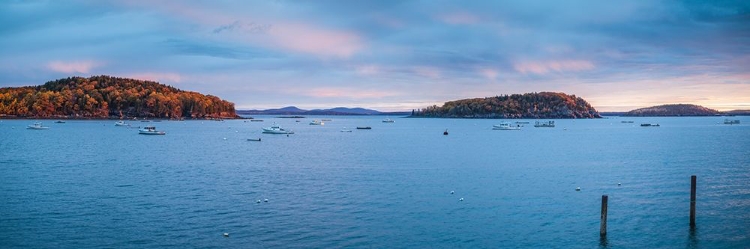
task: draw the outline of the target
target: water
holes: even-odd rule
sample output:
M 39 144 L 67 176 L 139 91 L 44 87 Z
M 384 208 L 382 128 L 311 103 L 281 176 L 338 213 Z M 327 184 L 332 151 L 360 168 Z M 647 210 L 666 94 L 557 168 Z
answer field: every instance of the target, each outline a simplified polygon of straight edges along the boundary
M 534 128 L 531 124 L 518 131 L 490 130 L 500 120 L 428 119 L 398 119 L 392 124 L 379 122 L 383 117 L 335 117 L 323 126 L 307 125 L 311 118 L 301 120 L 262 117 L 266 122 L 245 122 L 241 120 L 143 123 L 131 122 L 134 126 L 151 124 L 167 132 L 167 136 L 142 136 L 134 129 L 114 126 L 114 121 L 69 121 L 63 125 L 44 121 L 49 130 L 24 130 L 33 120 L 0 120 L 0 248 L 15 248 L 395 248 L 750 248 L 750 117 L 740 117 L 742 125 L 722 125 L 723 117 L 633 118 L 634 124 L 621 123 L 625 118 L 586 120 L 557 120 L 556 128 Z M 697 230 L 688 229 L 690 175 L 698 175 Z M 599 238 L 599 214 L 602 194 L 609 195 L 608 235 L 605 241 Z M 297 132 L 291 136 L 260 134 L 261 128 L 274 122 Z M 662 127 L 639 127 L 640 123 L 660 123 Z M 355 126 L 371 126 L 373 130 L 355 130 Z M 245 140 L 261 137 L 262 143 Z M 345 126 L 354 132 L 338 132 Z

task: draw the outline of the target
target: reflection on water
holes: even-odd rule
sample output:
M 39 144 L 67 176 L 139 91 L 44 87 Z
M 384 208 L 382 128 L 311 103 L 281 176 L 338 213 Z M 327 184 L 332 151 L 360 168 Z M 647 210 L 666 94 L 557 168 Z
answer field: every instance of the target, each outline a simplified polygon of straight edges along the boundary
M 688 248 L 699 248 L 699 241 L 697 233 L 697 229 L 695 226 L 691 226 L 689 230 L 688 243 L 687 249 Z

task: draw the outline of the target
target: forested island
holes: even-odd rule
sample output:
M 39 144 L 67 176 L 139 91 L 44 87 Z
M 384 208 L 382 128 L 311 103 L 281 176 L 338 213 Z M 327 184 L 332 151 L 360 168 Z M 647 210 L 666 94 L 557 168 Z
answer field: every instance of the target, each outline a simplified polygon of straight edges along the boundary
M 39 86 L 0 88 L 0 116 L 24 118 L 164 118 L 170 119 L 193 118 L 233 118 L 237 117 L 233 103 L 221 99 L 215 96 L 182 90 L 156 82 L 107 76 L 94 76 L 89 78 L 79 77 L 71 77 L 48 82 Z
M 549 92 L 540 92 L 538 93 L 514 94 L 491 97 L 467 99 L 446 102 L 441 106 L 434 105 L 423 109 L 413 111 L 411 117 L 465 118 L 576 118 L 602 118 L 599 114 L 588 102 L 581 98 L 563 93 Z
M 721 115 L 722 113 L 716 110 L 697 105 L 687 104 L 669 104 L 636 109 L 625 113 L 621 116 L 710 116 Z

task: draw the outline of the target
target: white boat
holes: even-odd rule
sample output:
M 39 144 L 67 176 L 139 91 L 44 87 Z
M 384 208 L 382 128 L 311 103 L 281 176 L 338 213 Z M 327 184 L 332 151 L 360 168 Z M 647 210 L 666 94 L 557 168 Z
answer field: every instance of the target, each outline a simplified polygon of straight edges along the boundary
M 725 119 L 724 122 L 724 124 L 728 124 L 731 125 L 736 124 L 740 124 L 740 120 L 739 119 L 735 120 Z
M 127 124 L 123 121 L 122 120 L 120 121 L 115 122 L 115 126 L 127 126 Z
M 348 129 L 345 127 L 341 130 L 339 131 L 342 132 L 352 132 L 352 130 Z
M 140 129 L 139 130 L 139 134 L 146 135 L 163 135 L 167 134 L 163 131 L 159 131 L 153 126 L 145 126 L 144 128 Z
M 555 127 L 555 125 L 554 121 L 552 121 L 542 122 L 536 121 L 534 127 Z
M 324 122 L 316 120 L 311 121 L 309 124 L 312 125 L 324 125 Z
M 282 128 L 278 125 L 274 123 L 274 125 L 270 127 L 264 128 L 263 129 L 263 133 L 270 134 L 294 134 L 294 132 L 290 130 L 287 130 Z
M 520 130 L 521 128 L 521 126 L 520 125 L 512 126 L 508 123 L 502 123 L 498 125 L 493 125 L 493 130 Z
M 381 121 L 384 123 L 394 123 L 395 121 L 389 118 L 387 118 Z
M 27 126 L 27 129 L 40 130 L 44 130 L 50 128 L 48 127 L 42 126 L 42 124 L 41 122 L 37 122 L 35 123 Z

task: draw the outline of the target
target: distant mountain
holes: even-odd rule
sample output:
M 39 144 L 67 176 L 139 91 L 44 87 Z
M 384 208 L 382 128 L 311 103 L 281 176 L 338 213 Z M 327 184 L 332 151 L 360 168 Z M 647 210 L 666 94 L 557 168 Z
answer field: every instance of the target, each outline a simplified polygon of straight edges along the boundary
M 517 94 L 482 98 L 466 99 L 446 102 L 441 106 L 433 106 L 414 111 L 412 117 L 468 118 L 601 118 L 600 114 L 587 102 L 583 99 L 574 95 L 568 95 L 564 93 L 546 92 L 535 93 Z
M 407 112 L 381 112 L 376 110 L 361 108 L 353 108 L 339 107 L 328 109 L 320 109 L 308 110 L 300 109 L 294 106 L 290 106 L 278 109 L 256 110 L 238 110 L 237 113 L 241 115 L 407 115 Z
M 721 115 L 722 113 L 716 110 L 697 105 L 687 104 L 667 104 L 669 105 L 664 105 L 642 108 L 630 111 L 624 114 L 623 116 L 710 116 Z

